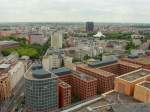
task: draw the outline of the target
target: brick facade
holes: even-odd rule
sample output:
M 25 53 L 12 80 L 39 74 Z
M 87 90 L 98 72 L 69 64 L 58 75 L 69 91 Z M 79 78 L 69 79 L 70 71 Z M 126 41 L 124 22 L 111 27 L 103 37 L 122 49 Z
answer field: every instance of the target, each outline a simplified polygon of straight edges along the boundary
M 98 80 L 98 87 L 97 85 L 98 89 L 97 87 L 99 93 L 103 93 L 108 91 L 114 89 L 114 81 L 115 77 L 119 76 L 132 71 L 137 69 L 141 68 L 141 66 L 130 63 L 120 61 L 117 63 L 106 66 L 97 68 L 93 68 L 89 67 L 86 65 L 78 65 L 76 69 L 78 70 L 76 71 L 80 71 L 94 77 Z
M 68 84 L 62 81 L 60 81 L 58 85 L 59 95 L 59 106 L 60 108 L 63 107 L 67 106 L 71 104 L 71 86 Z

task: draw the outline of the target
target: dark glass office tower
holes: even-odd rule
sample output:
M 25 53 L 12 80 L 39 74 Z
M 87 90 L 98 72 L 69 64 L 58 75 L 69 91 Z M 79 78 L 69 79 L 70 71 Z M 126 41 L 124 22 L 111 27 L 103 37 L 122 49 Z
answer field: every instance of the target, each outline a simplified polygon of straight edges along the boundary
M 94 28 L 94 23 L 92 22 L 86 22 L 86 32 L 93 32 Z

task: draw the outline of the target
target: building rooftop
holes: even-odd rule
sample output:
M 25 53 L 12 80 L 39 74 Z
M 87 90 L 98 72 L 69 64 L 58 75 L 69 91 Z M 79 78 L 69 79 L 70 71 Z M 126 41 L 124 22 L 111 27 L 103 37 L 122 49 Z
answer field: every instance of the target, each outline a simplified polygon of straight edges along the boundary
M 107 77 L 115 75 L 115 74 L 108 72 L 98 68 L 93 68 L 88 66 L 84 64 L 81 64 L 76 66 L 82 68 L 86 70 L 94 73 L 100 75 Z
M 0 69 L 5 69 L 10 68 L 11 64 L 0 64 Z
M 72 72 L 72 76 L 73 75 L 80 78 L 82 80 L 86 81 L 90 81 L 97 80 L 97 79 L 84 73 L 80 72 Z
M 150 64 L 150 56 L 143 56 L 145 57 L 136 58 L 132 59 L 134 58 L 123 58 L 126 60 L 130 60 L 128 61 L 135 62 L 141 64 L 147 64 L 145 65 Z
M 63 87 L 64 88 L 71 88 L 71 86 L 65 82 L 61 80 L 59 80 L 59 86 Z
M 149 75 L 150 75 L 150 71 L 143 69 L 139 69 L 141 70 L 137 70 L 124 75 L 119 77 L 119 78 L 123 79 L 127 81 L 133 81 L 143 77 L 145 77 Z
M 100 61 L 98 61 L 88 64 L 88 66 L 93 67 L 99 67 L 107 65 L 112 64 L 117 62 L 117 59 L 115 58 L 111 58 L 113 59 L 108 59 Z
M 139 103 L 134 103 L 126 105 L 122 104 L 117 104 L 112 106 L 113 110 L 113 112 L 149 112 L 150 110 L 150 105 L 149 104 Z
M 58 77 L 54 74 L 50 72 L 46 71 L 42 68 L 40 67 L 43 67 L 39 64 L 33 64 L 32 67 L 30 67 L 28 71 L 27 71 L 25 75 L 24 73 L 24 77 L 29 80 L 43 80 L 52 78 L 56 78 Z
M 138 68 L 142 67 L 142 66 L 128 62 L 122 61 L 119 60 L 118 63 L 123 65 L 128 66 L 135 68 Z
M 150 82 L 148 81 L 144 81 L 146 82 L 142 82 L 140 85 L 145 87 L 149 89 L 150 89 Z
M 87 107 L 94 108 L 100 106 L 105 106 L 102 108 L 98 108 L 94 111 L 92 112 L 114 112 L 116 111 L 112 111 L 108 110 L 108 106 L 105 105 L 111 104 L 120 105 L 122 104 L 126 106 L 126 105 L 129 106 L 136 103 L 136 104 L 140 104 L 137 100 L 133 99 L 133 97 L 118 93 L 114 92 L 110 92 L 109 94 L 109 92 L 104 96 L 106 97 L 102 99 L 90 104 L 83 107 L 77 110 L 76 112 L 91 112 L 87 110 Z M 131 111 L 124 111 L 127 112 L 133 112 Z M 125 112 L 123 111 L 117 111 L 120 112 Z M 123 107 L 122 110 L 124 110 Z M 144 111 L 139 111 L 142 112 Z
M 14 44 L 18 44 L 20 43 L 12 40 L 9 41 L 0 41 L 0 46 L 9 45 Z
M 59 76 L 71 73 L 71 70 L 70 69 L 65 67 L 63 67 L 56 69 L 52 70 L 52 72 Z
M 146 57 L 144 57 L 135 59 L 136 62 L 144 64 L 150 64 L 150 56 Z

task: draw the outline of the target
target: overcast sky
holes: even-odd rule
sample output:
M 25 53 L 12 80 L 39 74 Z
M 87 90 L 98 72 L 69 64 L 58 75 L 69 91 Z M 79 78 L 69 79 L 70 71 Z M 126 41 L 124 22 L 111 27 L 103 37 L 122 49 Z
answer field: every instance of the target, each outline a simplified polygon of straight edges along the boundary
M 150 21 L 150 0 L 0 0 L 0 22 L 27 22 L 31 21 L 40 22 L 80 22 L 90 21 L 101 22 L 139 22 L 149 23 Z

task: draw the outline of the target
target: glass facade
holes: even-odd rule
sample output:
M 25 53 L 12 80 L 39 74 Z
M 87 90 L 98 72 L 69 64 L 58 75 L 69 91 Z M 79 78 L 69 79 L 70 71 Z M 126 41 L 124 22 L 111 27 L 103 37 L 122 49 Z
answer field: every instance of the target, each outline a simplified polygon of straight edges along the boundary
M 27 108 L 29 108 L 33 110 L 35 112 L 48 112 L 50 109 L 57 108 L 58 104 L 58 100 L 57 83 L 57 79 L 53 78 L 50 79 L 34 80 L 25 79 L 25 96 L 26 104 Z

